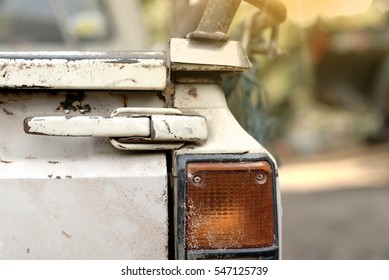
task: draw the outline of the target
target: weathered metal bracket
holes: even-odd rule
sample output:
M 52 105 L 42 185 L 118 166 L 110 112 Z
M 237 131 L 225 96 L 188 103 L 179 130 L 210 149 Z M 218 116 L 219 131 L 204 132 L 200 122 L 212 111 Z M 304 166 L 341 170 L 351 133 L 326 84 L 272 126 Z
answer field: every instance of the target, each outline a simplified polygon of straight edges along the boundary
M 221 75 L 227 73 L 242 72 L 252 67 L 252 65 L 247 56 L 240 42 L 236 41 L 221 42 L 213 41 L 208 42 L 174 38 L 170 42 L 171 81 L 188 83 L 192 82 L 201 83 L 211 83 L 220 79 Z
M 210 71 L 237 72 L 244 71 L 252 67 L 252 65 L 247 56 L 240 42 L 236 41 L 231 41 L 224 43 L 220 43 L 216 42 L 212 43 L 206 42 L 199 42 L 187 39 L 179 39 L 175 38 L 170 40 L 170 51 L 171 71 Z

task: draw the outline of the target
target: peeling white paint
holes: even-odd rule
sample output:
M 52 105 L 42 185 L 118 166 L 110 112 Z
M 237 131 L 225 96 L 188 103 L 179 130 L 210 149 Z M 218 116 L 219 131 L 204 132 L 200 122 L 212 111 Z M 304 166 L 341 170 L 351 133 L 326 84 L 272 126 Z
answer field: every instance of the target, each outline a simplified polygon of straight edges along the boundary
M 111 137 L 129 136 L 140 137 L 150 137 L 150 119 L 146 117 L 142 118 L 138 118 L 118 117 L 108 118 L 100 116 L 79 116 L 75 117 L 57 116 L 49 116 L 47 117 L 34 117 L 25 121 L 25 126 L 26 132 L 33 134 L 37 134 L 61 136 L 88 136 Z
M 146 116 L 136 115 L 135 117 L 129 116 L 116 116 L 112 117 L 92 116 L 79 116 L 75 117 L 57 116 L 42 116 L 24 119 L 25 132 L 32 134 L 56 136 L 89 136 L 112 137 L 136 137 L 138 142 L 143 138 L 149 141 L 162 141 L 171 142 L 169 141 L 192 142 L 205 141 L 207 138 L 207 126 L 206 119 L 201 116 L 163 115 L 157 115 L 151 114 Z
M 119 58 L 116 53 L 85 52 L 42 52 L 12 53 L 0 52 L 0 85 L 4 88 L 41 88 L 64 89 L 89 89 L 122 90 L 126 89 L 139 90 L 145 89 L 154 90 L 163 90 L 166 84 L 167 71 L 165 53 L 144 53 L 140 54 L 129 52 L 121 52 Z

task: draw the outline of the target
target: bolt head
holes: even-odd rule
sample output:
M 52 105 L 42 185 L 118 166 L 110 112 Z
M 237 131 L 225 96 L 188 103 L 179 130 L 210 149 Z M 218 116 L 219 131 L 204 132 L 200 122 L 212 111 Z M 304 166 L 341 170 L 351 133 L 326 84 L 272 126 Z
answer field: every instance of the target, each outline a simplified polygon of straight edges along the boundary
M 200 185 L 202 183 L 202 179 L 199 175 L 195 175 L 192 180 L 194 181 L 192 182 L 196 185 Z
M 267 175 L 263 173 L 259 173 L 256 175 L 256 179 L 257 183 L 262 185 L 262 184 L 266 183 L 267 179 Z

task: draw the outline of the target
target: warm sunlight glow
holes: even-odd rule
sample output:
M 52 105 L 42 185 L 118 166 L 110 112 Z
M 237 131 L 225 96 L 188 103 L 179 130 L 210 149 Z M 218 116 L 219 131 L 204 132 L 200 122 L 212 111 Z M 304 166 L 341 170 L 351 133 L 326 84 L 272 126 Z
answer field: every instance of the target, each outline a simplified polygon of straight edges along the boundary
M 292 20 L 298 23 L 303 25 L 307 25 L 313 22 L 318 16 L 327 17 L 348 16 L 352 16 L 366 11 L 371 5 L 373 1 L 371 0 L 351 0 L 353 1 L 345 0 L 283 0 L 288 10 L 288 17 Z

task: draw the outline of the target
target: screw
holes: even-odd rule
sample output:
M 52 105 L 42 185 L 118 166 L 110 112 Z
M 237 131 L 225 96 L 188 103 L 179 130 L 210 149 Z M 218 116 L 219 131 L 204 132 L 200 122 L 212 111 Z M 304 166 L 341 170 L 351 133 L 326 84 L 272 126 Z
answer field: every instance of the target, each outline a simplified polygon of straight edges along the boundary
M 266 175 L 262 173 L 258 173 L 256 176 L 256 180 L 258 182 L 256 183 L 263 184 L 267 181 L 267 177 Z
M 195 175 L 193 178 L 193 182 L 198 185 L 201 184 L 202 180 L 202 179 L 199 175 Z

